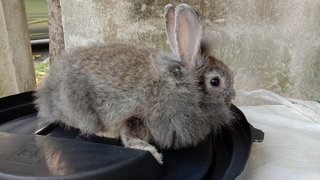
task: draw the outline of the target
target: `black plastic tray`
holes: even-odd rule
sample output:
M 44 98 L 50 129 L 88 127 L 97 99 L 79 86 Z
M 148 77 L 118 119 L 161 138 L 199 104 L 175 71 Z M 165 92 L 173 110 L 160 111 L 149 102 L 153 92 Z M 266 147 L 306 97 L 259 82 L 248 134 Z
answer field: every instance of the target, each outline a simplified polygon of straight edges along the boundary
M 34 107 L 33 102 L 32 92 L 27 92 L 0 99 L 0 179 L 213 179 L 217 180 L 220 179 L 227 180 L 236 178 L 243 170 L 247 162 L 250 152 L 252 143 L 258 141 L 262 141 L 264 136 L 263 132 L 252 127 L 247 121 L 244 115 L 236 106 L 232 106 L 232 109 L 235 114 L 236 122 L 232 128 L 228 128 L 222 129 L 220 133 L 210 136 L 196 147 L 188 148 L 177 150 L 162 151 L 164 158 L 164 165 L 160 166 L 154 159 L 150 153 L 146 151 L 132 149 L 123 147 L 119 140 L 94 136 L 86 137 L 81 136 L 77 129 L 66 129 L 54 124 L 43 127 L 38 127 L 37 112 Z

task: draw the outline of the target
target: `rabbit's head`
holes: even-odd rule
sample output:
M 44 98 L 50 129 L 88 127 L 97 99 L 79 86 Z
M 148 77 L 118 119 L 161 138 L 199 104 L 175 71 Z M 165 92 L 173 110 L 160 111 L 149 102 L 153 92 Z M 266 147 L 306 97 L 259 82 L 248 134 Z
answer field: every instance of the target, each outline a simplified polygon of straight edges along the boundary
M 229 108 L 231 104 L 231 100 L 235 97 L 235 91 L 233 85 L 233 72 L 222 62 L 210 55 L 210 50 L 212 46 L 212 40 L 208 37 L 203 36 L 203 29 L 199 17 L 194 9 L 186 4 L 180 4 L 175 8 L 169 3 L 165 8 L 165 16 L 167 35 L 171 48 L 174 53 L 181 62 L 186 64 L 186 65 L 198 78 L 199 87 L 201 88 L 202 94 L 201 106 L 209 119 L 220 119 L 216 124 L 227 124 L 231 118 L 231 112 Z

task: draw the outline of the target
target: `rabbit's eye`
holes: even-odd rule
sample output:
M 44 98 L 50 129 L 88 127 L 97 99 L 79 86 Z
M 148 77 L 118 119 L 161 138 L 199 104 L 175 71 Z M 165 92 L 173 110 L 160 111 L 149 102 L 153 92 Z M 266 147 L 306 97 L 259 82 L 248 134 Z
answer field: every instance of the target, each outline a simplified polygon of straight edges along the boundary
M 176 77 L 179 78 L 181 78 L 183 74 L 182 71 L 181 67 L 178 65 L 173 65 L 169 67 L 170 72 Z
M 211 85 L 216 87 L 220 86 L 220 81 L 221 81 L 219 77 L 213 77 L 210 81 L 210 83 Z

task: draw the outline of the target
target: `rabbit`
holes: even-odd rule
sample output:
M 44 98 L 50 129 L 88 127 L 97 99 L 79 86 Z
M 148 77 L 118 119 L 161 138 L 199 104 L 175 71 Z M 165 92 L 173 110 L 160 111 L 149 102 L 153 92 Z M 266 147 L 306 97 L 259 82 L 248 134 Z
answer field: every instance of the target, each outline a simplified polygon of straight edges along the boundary
M 162 154 L 158 152 L 157 148 L 166 149 L 171 148 L 176 149 L 196 145 L 207 137 L 211 132 L 216 130 L 223 125 L 229 125 L 232 121 L 232 114 L 229 108 L 231 101 L 235 94 L 233 87 L 233 78 L 231 70 L 220 61 L 209 55 L 210 43 L 202 38 L 202 27 L 195 11 L 188 4 L 180 4 L 175 8 L 169 3 L 165 8 L 165 19 L 168 40 L 173 53 L 166 53 L 140 44 L 116 42 L 105 44 L 92 44 L 86 47 L 79 47 L 66 52 L 62 52 L 55 62 L 52 62 L 50 71 L 35 93 L 35 103 L 38 110 L 38 118 L 44 122 L 59 122 L 80 129 L 83 134 L 113 135 L 120 138 L 125 147 L 150 151 L 157 161 L 163 165 Z

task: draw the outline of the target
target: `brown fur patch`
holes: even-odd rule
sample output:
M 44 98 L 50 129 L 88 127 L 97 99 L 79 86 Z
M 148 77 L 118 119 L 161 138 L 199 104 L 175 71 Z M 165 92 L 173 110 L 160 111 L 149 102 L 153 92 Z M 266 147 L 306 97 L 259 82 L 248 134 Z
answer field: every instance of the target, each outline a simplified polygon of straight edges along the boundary
M 136 116 L 132 116 L 126 120 L 125 126 L 127 127 L 128 131 L 128 133 L 132 136 L 137 138 L 141 138 L 143 139 L 148 134 L 147 129 L 142 118 Z

